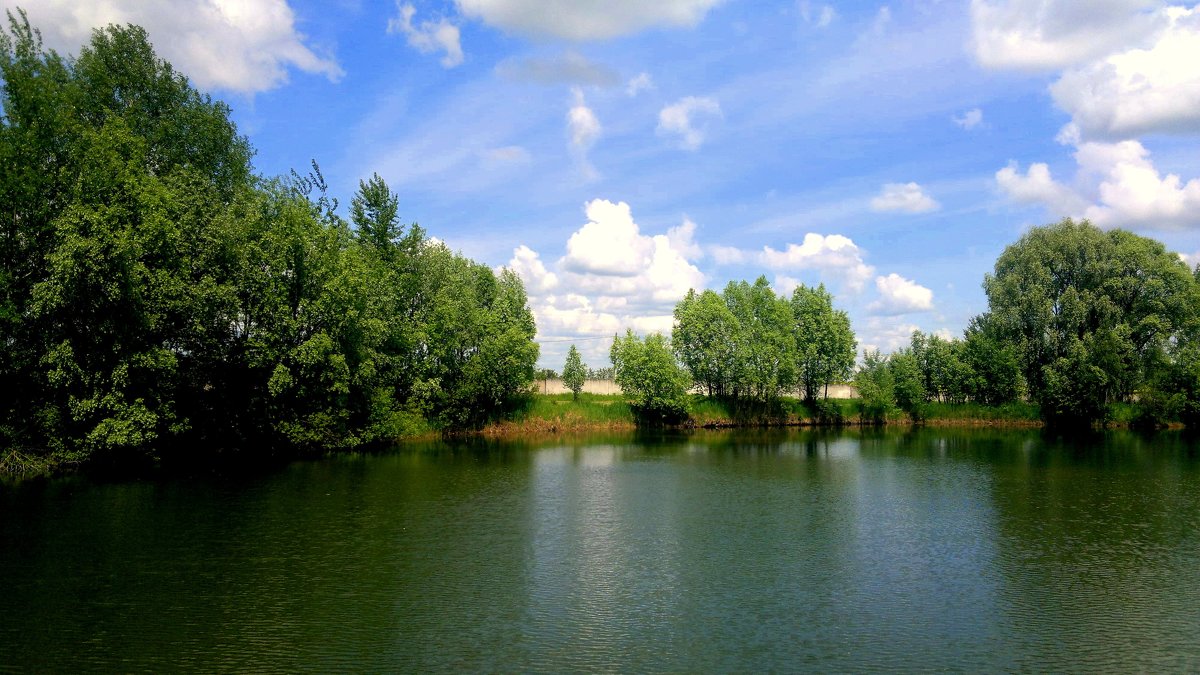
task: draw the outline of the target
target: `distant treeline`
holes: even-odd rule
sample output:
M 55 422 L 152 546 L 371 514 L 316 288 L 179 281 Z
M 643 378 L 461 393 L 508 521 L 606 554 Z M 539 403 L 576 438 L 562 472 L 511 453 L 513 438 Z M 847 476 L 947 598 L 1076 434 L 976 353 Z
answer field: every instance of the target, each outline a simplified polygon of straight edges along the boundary
M 322 448 L 350 446 L 434 427 L 476 425 L 505 408 L 532 383 L 537 355 L 534 323 L 520 278 L 461 257 L 398 218 L 397 198 L 378 176 L 362 183 L 343 219 L 319 170 L 268 180 L 252 174 L 252 148 L 231 122 L 228 107 L 202 94 L 154 53 L 144 30 L 133 26 L 98 29 L 73 61 L 46 50 L 23 14 L 10 15 L 8 33 L 0 33 L 0 440 L 10 462 L 78 461 L 102 455 L 266 450 L 279 445 Z
M 898 409 L 919 421 L 928 402 L 973 403 L 995 406 L 1024 398 L 1037 403 L 1043 420 L 1054 426 L 1087 426 L 1108 421 L 1115 403 L 1134 403 L 1137 409 L 1136 426 L 1157 427 L 1172 422 L 1200 425 L 1200 266 L 1193 270 L 1160 242 L 1122 230 L 1104 231 L 1086 222 L 1066 221 L 1033 229 L 1005 250 L 983 282 L 990 309 L 972 320 L 962 338 L 948 339 L 915 331 L 909 346 L 887 356 L 868 351 L 854 370 L 856 344 L 845 313 L 834 310 L 826 289 L 797 287 L 790 301 L 775 296 L 765 279 L 729 284 L 723 294 L 691 292 L 675 309 L 676 325 L 670 340 L 660 334 L 639 338 L 631 332 L 613 339 L 612 356 L 617 380 L 646 420 L 679 419 L 687 408 L 686 391 L 696 385 L 715 398 L 767 402 L 795 392 L 812 404 L 823 385 L 854 375 L 862 418 L 881 422 Z

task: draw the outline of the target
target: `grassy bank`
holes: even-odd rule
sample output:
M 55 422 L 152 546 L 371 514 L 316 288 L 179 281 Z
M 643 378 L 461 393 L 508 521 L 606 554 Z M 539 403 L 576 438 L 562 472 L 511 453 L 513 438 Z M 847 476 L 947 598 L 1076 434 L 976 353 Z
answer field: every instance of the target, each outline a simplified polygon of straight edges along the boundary
M 575 401 L 570 394 L 536 394 L 505 420 L 488 426 L 482 431 L 485 435 L 496 436 L 632 429 L 636 427 L 635 415 L 623 396 L 583 393 Z M 861 423 L 857 399 L 827 399 L 812 407 L 795 398 L 786 398 L 771 404 L 739 403 L 692 395 L 688 409 L 689 420 L 683 426 L 715 428 L 730 427 L 832 425 L 856 425 Z M 975 404 L 930 403 L 924 407 L 921 423 L 932 426 L 1041 426 L 1036 404 L 1015 402 L 999 406 Z M 911 418 L 899 411 L 894 411 L 887 419 L 887 424 L 912 424 Z

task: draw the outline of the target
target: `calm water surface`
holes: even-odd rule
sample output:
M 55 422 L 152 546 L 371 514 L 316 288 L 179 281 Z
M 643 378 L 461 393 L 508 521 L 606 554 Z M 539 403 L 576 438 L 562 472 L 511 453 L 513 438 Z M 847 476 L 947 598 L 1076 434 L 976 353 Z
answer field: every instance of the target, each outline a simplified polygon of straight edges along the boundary
M 700 433 L 689 436 L 596 438 L 569 444 L 428 444 L 380 454 L 300 462 L 253 478 L 101 482 L 81 477 L 0 486 L 0 671 L 552 671 L 969 670 L 1198 671 L 1200 661 L 1200 445 L 1172 433 L 1147 438 L 1119 432 L 1067 444 L 1029 431 L 923 430 L 909 433 Z

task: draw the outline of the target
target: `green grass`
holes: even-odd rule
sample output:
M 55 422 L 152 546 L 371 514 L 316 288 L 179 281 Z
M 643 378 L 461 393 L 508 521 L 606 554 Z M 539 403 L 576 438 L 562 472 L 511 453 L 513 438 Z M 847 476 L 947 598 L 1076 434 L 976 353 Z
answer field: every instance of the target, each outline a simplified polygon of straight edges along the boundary
M 562 424 L 609 425 L 634 422 L 632 411 L 622 395 L 580 393 L 578 400 L 573 400 L 572 394 L 535 394 L 531 396 L 526 405 L 518 409 L 512 417 L 513 421 L 520 422 L 538 421 Z

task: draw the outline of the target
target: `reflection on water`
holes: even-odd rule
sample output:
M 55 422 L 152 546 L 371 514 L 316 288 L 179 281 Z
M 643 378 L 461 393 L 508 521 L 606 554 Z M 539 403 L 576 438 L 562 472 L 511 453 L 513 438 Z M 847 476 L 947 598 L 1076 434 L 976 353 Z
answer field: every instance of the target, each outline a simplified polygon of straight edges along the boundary
M 543 670 L 693 671 L 779 669 L 1194 670 L 1200 666 L 1200 462 L 1196 443 L 1173 433 L 1147 438 L 1120 432 L 1073 440 L 1046 438 L 1035 431 L 919 430 L 910 432 L 765 430 L 609 437 L 543 446 L 500 442 L 432 443 L 376 454 L 298 462 L 278 472 L 241 479 L 106 483 L 76 477 L 0 488 L 0 670 Z

